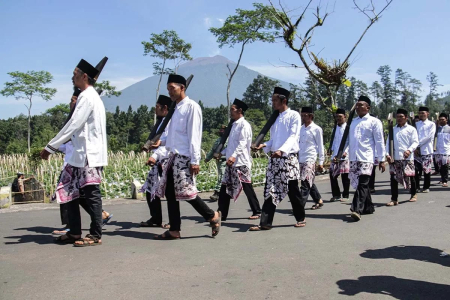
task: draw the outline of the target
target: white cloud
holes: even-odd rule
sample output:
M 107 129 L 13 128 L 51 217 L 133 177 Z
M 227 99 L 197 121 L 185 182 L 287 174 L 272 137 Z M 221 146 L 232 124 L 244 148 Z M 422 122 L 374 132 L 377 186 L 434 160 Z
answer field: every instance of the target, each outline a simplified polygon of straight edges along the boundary
M 219 18 L 215 19 L 220 22 L 221 25 L 223 25 L 225 21 L 225 19 Z
M 203 19 L 205 27 L 209 28 L 210 26 L 211 28 L 212 23 L 211 18 L 207 17 Z
M 307 71 L 302 68 L 295 68 L 287 66 L 280 66 L 269 64 L 263 64 L 261 65 L 244 65 L 248 68 L 270 77 L 285 81 L 290 83 L 297 84 L 303 83 L 307 75 Z
M 220 55 L 221 53 L 221 52 L 220 48 L 217 48 L 215 49 L 211 52 L 209 54 L 210 57 L 217 56 L 215 55 Z

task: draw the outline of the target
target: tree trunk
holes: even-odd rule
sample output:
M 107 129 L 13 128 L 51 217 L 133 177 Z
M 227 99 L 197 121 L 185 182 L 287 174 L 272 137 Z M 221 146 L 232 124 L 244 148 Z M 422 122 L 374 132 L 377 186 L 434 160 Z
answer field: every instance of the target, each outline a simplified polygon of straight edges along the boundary
M 242 45 L 240 54 L 236 66 L 232 72 L 231 71 L 227 63 L 227 67 L 230 73 L 229 80 L 228 78 L 227 95 L 228 114 L 228 118 L 229 120 L 231 118 L 230 113 L 230 108 L 231 108 L 229 96 L 230 89 L 232 80 L 240 64 L 240 63 L 243 53 L 245 45 L 246 44 L 248 40 L 245 40 Z
M 31 132 L 31 113 L 32 101 L 30 97 L 29 102 L 30 100 L 30 104 L 28 108 L 28 153 L 32 152 L 31 151 L 31 142 L 30 138 Z
M 155 125 L 157 120 L 156 111 L 156 102 L 158 101 L 160 86 L 165 67 L 165 61 L 166 61 L 164 58 L 162 68 L 160 72 L 160 76 L 156 93 L 155 107 L 154 120 L 154 125 Z

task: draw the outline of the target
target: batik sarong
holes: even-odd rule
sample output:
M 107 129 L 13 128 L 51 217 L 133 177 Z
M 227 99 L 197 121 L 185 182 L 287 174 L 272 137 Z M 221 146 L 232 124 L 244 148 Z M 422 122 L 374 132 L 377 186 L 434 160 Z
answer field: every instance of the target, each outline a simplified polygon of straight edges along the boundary
M 434 157 L 435 155 L 436 162 L 439 168 L 444 165 L 448 165 L 450 162 L 450 155 L 440 154 L 435 154 Z
M 274 205 L 278 205 L 284 198 L 288 192 L 288 185 L 289 181 L 294 180 L 300 180 L 300 172 L 298 158 L 298 153 L 290 153 L 287 157 L 275 158 L 270 158 L 267 170 L 265 187 L 264 194 L 264 199 L 271 197 Z
M 54 197 L 57 201 L 57 203 L 62 204 L 67 203 L 73 200 L 80 198 L 80 189 L 81 189 L 89 185 L 97 185 L 101 184 L 102 178 L 102 173 L 103 167 L 88 167 L 87 165 L 84 167 L 74 167 L 69 164 L 67 164 L 61 174 L 56 189 Z
M 299 163 L 300 173 L 300 180 L 302 181 L 306 181 L 308 182 L 310 187 L 314 184 L 315 174 L 315 162 L 305 162 L 303 163 Z
M 167 176 L 170 170 L 173 170 L 173 176 L 176 200 L 192 200 L 196 198 L 198 193 L 196 186 L 195 176 L 190 173 L 190 158 L 182 155 L 170 153 L 167 163 L 164 167 L 156 193 L 156 197 L 157 196 L 161 198 L 165 196 L 165 193 L 168 179 Z
M 411 181 L 411 177 L 415 177 L 415 168 L 414 163 L 413 161 L 405 160 L 395 160 L 394 163 L 389 165 L 390 169 L 390 174 L 393 174 L 396 181 L 400 184 L 406 189 L 410 189 Z
M 242 182 L 247 183 L 251 183 L 251 171 L 248 167 L 244 165 L 236 167 L 231 166 L 231 167 L 227 165 L 224 172 L 222 179 L 222 185 L 225 185 L 227 194 L 235 201 L 236 201 L 240 194 L 243 188 L 242 186 Z
M 151 196 L 151 201 L 153 201 L 156 195 L 156 192 L 159 184 L 160 178 L 160 169 L 163 169 L 168 160 L 167 158 L 157 162 L 149 171 L 145 182 L 143 186 L 140 188 L 139 192 L 143 193 L 144 192 L 148 192 Z
M 367 162 L 351 161 L 350 163 L 349 178 L 351 182 L 352 188 L 357 189 L 359 182 L 359 176 L 362 175 L 371 175 L 374 165 L 375 164 Z
M 423 168 L 423 172 L 426 174 L 430 174 L 432 170 L 433 161 L 432 154 L 428 154 L 430 155 L 425 155 L 421 156 L 421 163 Z
M 344 160 L 342 160 L 338 163 L 334 162 L 335 161 L 331 162 L 330 167 L 330 172 L 334 178 L 336 178 L 341 174 L 349 173 L 350 168 L 350 164 L 348 159 Z

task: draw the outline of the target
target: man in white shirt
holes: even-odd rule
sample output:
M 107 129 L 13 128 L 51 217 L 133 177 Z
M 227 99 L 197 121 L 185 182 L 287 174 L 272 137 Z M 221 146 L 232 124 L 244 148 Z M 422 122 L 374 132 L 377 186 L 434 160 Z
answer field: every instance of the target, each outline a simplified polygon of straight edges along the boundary
M 362 214 L 370 214 L 376 211 L 372 202 L 369 186 L 369 182 L 375 160 L 379 161 L 379 167 L 384 173 L 385 169 L 384 163 L 385 155 L 383 129 L 381 125 L 375 117 L 369 115 L 371 100 L 365 96 L 360 96 L 356 105 L 356 111 L 357 117 L 353 119 L 350 126 L 349 137 L 347 143 L 349 148 L 348 152 L 350 164 L 349 178 L 353 187 L 356 191 L 354 197 L 351 208 L 352 213 L 351 216 L 355 221 L 359 221 Z
M 419 120 L 416 124 L 419 142 L 418 148 L 415 151 L 415 157 L 419 158 L 415 163 L 417 170 L 415 178 L 416 184 L 417 189 L 420 189 L 420 173 L 423 173 L 424 183 L 421 191 L 428 194 L 431 183 L 431 172 L 433 160 L 433 142 L 436 130 L 435 123 L 428 119 L 429 115 L 429 111 L 428 107 L 419 107 Z
M 228 139 L 227 146 L 220 154 L 225 155 L 226 161 L 226 167 L 222 181 L 222 185 L 220 190 L 218 204 L 218 209 L 222 214 L 222 221 L 226 221 L 228 214 L 231 197 L 236 202 L 242 189 L 247 197 L 252 213 L 249 219 L 259 219 L 261 214 L 261 208 L 255 192 L 252 185 L 251 178 L 251 169 L 252 163 L 250 153 L 250 148 L 252 141 L 252 130 L 251 125 L 244 119 L 244 114 L 248 107 L 242 100 L 235 99 L 230 109 L 230 116 L 234 121 Z
M 147 163 L 151 168 L 148 173 L 146 181 L 140 191 L 145 192 L 147 202 L 150 212 L 150 220 L 140 222 L 140 227 L 162 227 L 162 216 L 161 197 L 156 196 L 156 192 L 162 172 L 162 169 L 168 159 L 168 152 L 165 146 L 160 145 L 153 153 L 148 160 Z M 170 97 L 163 95 L 159 95 L 155 108 L 155 112 L 158 118 L 162 119 L 158 129 L 161 125 L 168 112 L 172 102 Z M 168 131 L 168 126 L 167 126 L 161 138 L 166 138 Z M 168 228 L 169 224 L 163 227 Z
M 263 205 L 262 210 L 260 225 L 251 227 L 249 231 L 271 230 L 276 207 L 283 199 L 288 194 L 296 221 L 295 227 L 303 227 L 306 225 L 304 203 L 301 202 L 302 198 L 298 184 L 300 177 L 298 157 L 299 145 L 299 138 L 301 122 L 299 113 L 293 110 L 288 107 L 288 100 L 290 92 L 283 88 L 279 87 L 275 87 L 272 99 L 272 106 L 274 110 L 278 110 L 279 114 L 275 122 L 270 129 L 270 140 L 263 144 L 256 146 L 256 150 L 264 148 L 264 153 L 272 152 L 267 169 L 264 196 L 265 201 Z
M 324 153 L 323 140 L 323 129 L 314 123 L 314 116 L 312 107 L 302 107 L 301 112 L 301 120 L 303 124 L 300 129 L 299 146 L 299 161 L 301 185 L 300 192 L 302 197 L 301 202 L 304 207 L 311 189 L 314 184 L 317 156 L 319 156 L 319 162 L 318 171 L 323 172 Z M 313 199 L 316 203 L 312 206 L 312 210 L 320 208 L 324 205 L 322 199 Z
M 331 146 L 332 158 L 330 168 L 330 180 L 332 192 L 332 197 L 329 202 L 333 202 L 337 200 L 343 201 L 347 201 L 349 197 L 349 189 L 350 185 L 349 174 L 349 170 L 350 166 L 348 156 L 348 148 L 344 149 L 343 154 L 339 162 L 335 162 L 334 159 L 338 153 L 345 129 L 347 125 L 346 120 L 345 109 L 337 108 L 335 115 L 336 123 L 335 134 L 333 142 Z M 337 178 L 333 176 L 333 170 L 336 168 L 340 168 L 339 173 L 341 177 L 343 188 L 343 193 L 341 194 Z
M 414 152 L 419 143 L 417 132 L 415 128 L 407 124 L 408 114 L 406 110 L 399 108 L 396 113 L 396 118 L 397 124 L 393 129 L 393 158 L 389 154 L 390 143 L 391 141 L 389 135 L 386 144 L 386 158 L 390 165 L 390 171 L 391 201 L 386 204 L 388 206 L 396 206 L 398 203 L 398 186 L 399 184 L 403 185 L 405 189 L 410 189 L 411 195 L 410 202 L 416 202 L 417 200 L 415 177 L 414 156 Z
M 436 162 L 439 168 L 440 173 L 441 177 L 442 186 L 447 188 L 448 184 L 448 166 L 450 162 L 450 126 L 447 125 L 448 115 L 445 113 L 441 113 L 439 116 L 439 125 L 437 138 L 437 142 L 435 156 Z
M 58 242 L 71 243 L 79 247 L 101 244 L 102 228 L 102 203 L 100 187 L 103 166 L 107 166 L 107 141 L 105 108 L 101 99 L 93 86 L 94 80 L 99 71 L 83 59 L 74 70 L 72 80 L 74 85 L 81 90 L 73 115 L 60 132 L 52 139 L 41 153 L 42 159 L 48 159 L 49 155 L 55 152 L 64 143 L 71 140 L 74 148 L 73 153 L 60 178 L 56 192 L 56 198 L 59 204 L 68 203 L 69 222 L 71 231 L 62 237 Z M 85 195 L 91 218 L 90 234 L 81 240 L 81 221 L 79 205 L 80 191 Z
M 212 236 L 215 237 L 219 232 L 220 228 L 221 216 L 220 212 L 215 212 L 207 206 L 203 200 L 198 196 L 198 191 L 196 187 L 195 177 L 199 172 L 200 168 L 202 128 L 202 113 L 199 105 L 185 94 L 186 86 L 186 79 L 179 75 L 171 74 L 168 79 L 167 86 L 170 98 L 177 103 L 175 109 L 175 111 L 168 126 L 168 133 L 166 137 L 162 137 L 160 143 L 157 143 L 153 148 L 158 147 L 160 144 L 166 147 L 169 152 L 169 160 L 163 170 L 156 194 L 159 198 L 166 196 L 169 216 L 170 229 L 162 234 L 154 237 L 158 239 L 168 240 L 181 238 L 180 234 L 181 226 L 180 206 L 178 201 L 185 200 L 194 207 L 197 212 L 203 216 L 205 220 L 209 221 L 212 228 Z

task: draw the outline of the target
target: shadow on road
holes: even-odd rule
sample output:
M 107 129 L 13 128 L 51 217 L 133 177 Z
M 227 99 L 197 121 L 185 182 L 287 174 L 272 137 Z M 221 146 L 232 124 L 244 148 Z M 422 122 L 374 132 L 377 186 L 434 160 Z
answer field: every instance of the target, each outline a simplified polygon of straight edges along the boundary
M 54 239 L 52 236 L 46 235 L 21 235 L 19 236 L 13 236 L 3 237 L 6 239 L 17 239 L 17 241 L 11 241 L 3 243 L 6 245 L 12 245 L 28 243 L 34 243 L 42 245 L 49 244 L 54 244 Z
M 436 300 L 443 299 L 448 299 L 450 294 L 450 285 L 434 283 L 423 281 L 399 278 L 392 276 L 362 276 L 355 280 L 348 279 L 337 281 L 337 284 L 341 290 L 339 294 L 350 296 L 354 296 L 360 293 L 367 293 L 384 295 L 388 295 L 396 299 L 400 299 L 404 300 L 408 299 L 432 299 Z
M 433 263 L 441 265 L 446 267 L 450 267 L 450 260 L 446 258 L 440 257 L 441 250 L 433 248 L 426 246 L 394 246 L 382 249 L 377 249 L 367 250 L 359 255 L 362 257 L 373 259 L 386 259 L 390 258 L 402 260 L 416 260 L 420 261 Z

